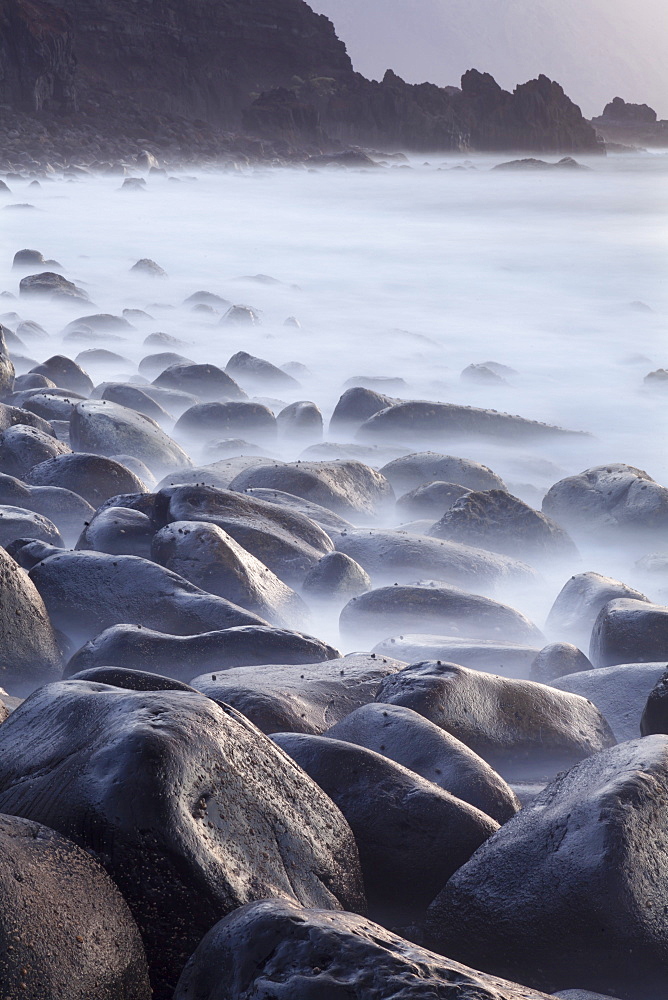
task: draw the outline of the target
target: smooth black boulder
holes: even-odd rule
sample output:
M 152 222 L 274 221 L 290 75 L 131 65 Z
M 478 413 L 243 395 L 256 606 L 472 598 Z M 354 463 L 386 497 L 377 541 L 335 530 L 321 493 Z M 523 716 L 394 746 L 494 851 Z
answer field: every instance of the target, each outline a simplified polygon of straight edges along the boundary
M 456 483 L 471 490 L 482 490 L 505 489 L 504 481 L 488 467 L 467 459 L 427 451 L 415 453 L 398 458 L 388 463 L 380 470 L 390 482 L 399 496 L 431 483 L 440 482 Z
M 300 383 L 286 372 L 265 360 L 251 355 L 244 351 L 239 351 L 230 358 L 225 368 L 226 373 L 243 384 L 253 387 L 270 388 L 278 390 L 294 390 L 300 388 Z
M 668 489 L 656 483 L 645 471 L 623 464 L 613 464 L 588 469 L 576 476 L 567 477 L 553 485 L 544 498 L 542 510 L 577 537 L 595 535 L 605 538 L 616 538 L 665 531 L 668 526 Z
M 586 698 L 596 705 L 610 726 L 618 742 L 636 739 L 640 731 L 643 711 L 654 686 L 659 682 L 668 666 L 668 659 L 654 663 L 626 663 L 608 667 L 585 670 L 554 679 L 549 684 L 558 690 L 570 692 Z
M 183 691 L 193 693 L 198 693 L 191 686 L 175 679 L 144 671 L 123 667 L 99 666 L 77 672 L 69 677 L 70 680 L 77 680 L 88 681 L 136 691 Z
M 325 507 L 299 496 L 279 490 L 264 488 L 248 488 L 243 491 L 246 495 L 285 507 L 296 512 L 304 515 L 321 526 L 332 539 L 349 530 L 353 530 L 354 526 L 349 521 Z
M 49 422 L 38 415 L 17 406 L 8 405 L 4 403 L 0 403 L 0 431 L 4 431 L 13 426 L 17 425 L 26 425 L 34 427 L 48 435 L 55 437 L 55 432 Z
M 61 551 L 38 542 L 27 542 L 16 556 L 23 562 L 38 558 L 28 573 L 43 599 L 53 624 L 79 646 L 113 625 L 128 623 L 140 624 L 149 628 L 164 628 L 175 634 L 189 635 L 240 625 L 266 625 L 264 620 L 224 599 L 207 593 L 165 568 L 141 557 L 85 551 Z
M 4 474 L 21 479 L 36 465 L 63 454 L 69 454 L 73 451 L 68 445 L 54 437 L 35 428 L 24 425 L 15 425 L 0 433 L 0 469 Z
M 544 647 L 538 654 L 530 666 L 530 680 L 547 684 L 559 677 L 592 669 L 592 665 L 587 656 L 573 644 L 565 643 L 553 643 Z
M 558 777 L 496 833 L 452 878 L 431 905 L 425 930 L 427 943 L 439 951 L 501 976 L 518 977 L 525 985 L 551 991 L 575 986 L 611 994 L 626 1000 L 663 1000 L 668 956 L 668 915 L 665 905 L 668 877 L 668 844 L 666 814 L 668 807 L 668 736 L 653 736 L 620 744 L 588 758 Z
M 365 907 L 356 848 L 348 826 L 336 807 L 304 773 L 240 714 L 198 694 L 180 691 L 136 691 L 83 681 L 68 681 L 40 688 L 0 726 L 0 810 L 44 823 L 66 834 L 101 862 L 122 892 L 140 928 L 149 964 L 155 1000 L 171 1000 L 176 981 L 188 956 L 212 924 L 238 906 L 258 898 L 284 896 L 302 904 L 359 910 Z
M 0 633 L 2 640 L 0 647 L 0 685 L 14 694 L 24 695 L 39 685 L 61 678 L 62 673 L 62 658 L 56 635 L 42 598 L 29 577 L 7 553 L 4 549 L 0 547 Z
M 605 667 L 627 662 L 654 662 L 668 658 L 668 607 L 626 598 L 618 598 L 607 603 L 598 614 L 592 632 L 589 650 L 589 658 L 595 667 Z
M 348 389 L 342 394 L 335 407 L 329 425 L 330 434 L 338 432 L 349 432 L 357 428 L 375 413 L 394 404 L 397 400 L 368 388 L 362 387 L 353 387 Z
M 357 562 L 342 552 L 332 552 L 322 558 L 318 564 L 311 569 L 302 582 L 302 593 L 310 600 L 334 602 L 340 605 L 372 589 L 371 578 Z
M 459 484 L 439 481 L 424 484 L 398 498 L 396 505 L 396 514 L 403 519 L 428 519 L 434 522 L 438 521 L 456 502 L 470 493 L 470 489 Z M 429 531 L 430 534 L 436 535 L 436 531 Z
M 168 361 L 153 380 L 155 386 L 192 394 L 204 402 L 231 400 L 242 400 L 247 398 L 246 394 L 229 374 L 212 364 L 195 364 L 182 359 L 174 363 Z M 161 357 L 168 359 L 178 357 L 178 355 L 163 354 L 153 356 L 157 359 Z
M 111 879 L 90 855 L 64 836 L 38 823 L 14 816 L 0 815 L 0 980 L 4 1000 L 17 1000 L 21 997 L 52 1000 L 150 1000 L 151 994 L 145 955 L 139 931 L 125 901 Z
M 628 598 L 638 601 L 648 601 L 645 595 L 618 580 L 593 572 L 586 572 L 572 576 L 565 584 L 552 605 L 546 623 L 546 633 L 557 641 L 568 641 L 584 649 L 588 649 L 592 629 L 600 611 L 609 601 L 619 598 Z
M 19 284 L 19 292 L 21 296 L 31 296 L 48 298 L 54 301 L 79 302 L 91 302 L 85 291 L 78 286 L 61 275 L 51 271 L 45 271 L 23 277 Z
M 316 663 L 341 657 L 337 649 L 316 638 L 296 632 L 258 625 L 246 625 L 190 635 L 171 635 L 140 626 L 120 624 L 107 629 L 88 642 L 72 656 L 66 669 L 67 677 L 79 671 L 107 665 L 125 666 L 188 681 L 197 674 L 207 671 L 223 671 L 231 668 L 271 664 L 297 664 Z
M 342 460 L 331 462 L 304 462 L 272 464 L 259 464 L 256 469 L 250 468 L 240 473 L 230 484 L 230 489 L 242 491 L 251 488 L 262 488 L 275 489 L 298 496 L 327 508 L 339 515 L 356 522 L 374 521 L 393 508 L 395 499 L 392 488 L 382 475 L 367 465 L 353 460 Z
M 329 536 L 314 521 L 295 511 L 233 491 L 205 486 L 186 486 L 163 487 L 156 496 L 156 526 L 161 527 L 174 521 L 203 521 L 218 525 L 290 586 L 299 585 L 308 571 L 325 555 L 333 550 L 334 546 Z
M 152 544 L 155 530 L 151 519 L 141 511 L 119 506 L 103 507 L 94 513 L 89 522 L 83 529 L 75 545 L 76 550 L 88 550 L 116 555 L 132 555 L 151 560 Z
M 657 734 L 668 734 L 668 668 L 666 673 L 658 680 L 648 697 L 640 722 L 640 732 L 642 737 Z
M 276 438 L 277 430 L 276 418 L 268 407 L 258 402 L 233 400 L 224 402 L 215 401 L 195 404 L 181 415 L 174 428 L 174 433 L 181 439 L 187 439 L 199 443 L 204 439 L 226 438 L 240 436 L 255 442 L 270 444 Z
M 170 415 L 162 405 L 140 386 L 123 383 L 108 383 L 102 391 L 100 398 L 134 410 L 151 418 L 162 425 L 170 421 Z
M 546 621 L 546 633 L 555 640 L 571 642 L 583 649 L 588 649 L 592 628 L 601 609 L 610 601 L 620 598 L 626 598 L 649 603 L 649 599 L 643 594 L 621 581 L 593 572 L 575 574 L 566 582 L 554 601 Z
M 271 738 L 295 760 L 337 805 L 350 825 L 358 848 L 370 916 L 384 925 L 402 926 L 424 919 L 426 908 L 451 876 L 498 827 L 497 823 L 484 813 L 393 761 L 367 748 L 323 736 L 279 732 Z
M 544 514 L 535 510 L 518 498 L 504 490 L 473 491 L 457 499 L 429 531 L 431 536 L 479 547 L 532 562 L 578 559 L 577 549 L 565 530 Z
M 288 441 L 305 443 L 322 440 L 323 434 L 323 418 L 320 409 L 313 401 L 299 401 L 290 404 L 280 411 L 276 417 L 279 434 Z
M 298 594 L 279 579 L 267 566 L 245 549 L 220 527 L 212 523 L 193 521 L 174 521 L 162 528 L 154 535 L 151 546 L 151 558 L 207 592 L 223 597 L 280 627 L 297 627 L 308 619 L 308 609 Z
M 413 400 L 406 402 L 400 402 L 376 413 L 363 423 L 356 433 L 356 439 L 363 441 L 376 441 L 383 439 L 396 443 L 411 445 L 440 443 L 445 435 L 452 440 L 482 437 L 506 442 L 542 440 L 558 437 L 576 437 L 580 433 L 517 416 L 486 409 L 463 406 L 455 404 Z
M 540 650 L 537 646 L 499 640 L 408 633 L 391 636 L 376 644 L 372 650 L 383 655 L 392 656 L 411 664 L 426 660 L 441 660 L 504 676 L 520 678 L 529 678 L 531 667 Z
M 127 454 L 142 461 L 158 477 L 170 470 L 189 467 L 193 464 L 182 448 L 163 431 L 156 421 L 140 412 L 107 400 L 89 400 L 75 405 L 70 421 L 70 438 L 73 448 L 80 451 L 109 456 Z
M 73 410 L 77 403 L 85 400 L 86 396 L 68 389 L 61 389 L 57 387 L 48 389 L 31 390 L 16 394 L 14 398 L 24 409 L 36 414 L 49 422 L 56 420 L 64 420 L 69 421 Z
M 147 493 L 147 487 L 137 476 L 124 466 L 109 458 L 93 454 L 74 453 L 61 455 L 43 462 L 30 469 L 25 478 L 28 484 L 38 486 L 60 487 L 71 491 L 82 497 L 96 508 L 111 497 L 124 493 Z
M 376 589 L 351 600 L 341 612 L 340 627 L 343 634 L 357 642 L 377 642 L 397 632 L 420 632 L 444 635 L 515 641 L 534 645 L 543 638 L 538 628 L 516 609 L 488 598 L 453 587 L 443 585 L 425 586 L 395 586 Z
M 74 544 L 84 528 L 84 522 L 92 520 L 95 510 L 85 499 L 70 490 L 54 487 L 32 486 L 8 475 L 0 474 L 0 504 L 20 507 L 43 515 L 56 525 L 66 544 Z
M 43 363 L 35 367 L 31 371 L 45 376 L 61 388 L 74 391 L 87 396 L 92 392 L 94 385 L 89 375 L 77 363 L 62 355 L 54 355 Z
M 64 542 L 56 526 L 46 517 L 31 510 L 21 508 L 16 506 L 0 505 L 0 545 L 6 548 L 12 542 L 20 538 L 34 538 L 63 548 Z
M 293 665 L 289 664 L 240 667 L 192 678 L 191 685 L 214 699 L 233 705 L 265 733 L 286 732 L 321 734 L 362 705 L 373 701 L 385 676 L 399 671 L 405 665 L 399 661 L 373 654 L 357 653 L 319 663 Z
M 414 710 L 467 745 L 509 781 L 538 780 L 551 777 L 558 771 L 616 743 L 610 727 L 596 706 L 584 698 L 533 682 L 502 677 L 439 661 L 428 661 L 410 665 L 382 681 L 376 696 L 377 702 L 401 705 Z
M 155 379 L 164 371 L 168 368 L 175 366 L 179 366 L 189 367 L 195 365 L 195 362 L 175 352 L 161 352 L 149 355 L 142 359 L 138 366 L 138 371 L 144 378 Z M 180 388 L 177 386 L 165 386 L 165 388 Z
M 186 965 L 172 1000 L 245 1000 L 271 997 L 277 1000 L 466 1000 L 548 1000 L 546 995 L 476 971 L 422 948 L 355 914 L 302 908 L 288 901 L 276 899 L 245 905 L 211 928 Z
M 325 736 L 367 748 L 392 760 L 487 814 L 499 823 L 504 823 L 518 811 L 519 803 L 514 793 L 504 780 L 485 761 L 462 742 L 418 713 L 407 707 L 376 702 L 361 706 L 326 732 Z

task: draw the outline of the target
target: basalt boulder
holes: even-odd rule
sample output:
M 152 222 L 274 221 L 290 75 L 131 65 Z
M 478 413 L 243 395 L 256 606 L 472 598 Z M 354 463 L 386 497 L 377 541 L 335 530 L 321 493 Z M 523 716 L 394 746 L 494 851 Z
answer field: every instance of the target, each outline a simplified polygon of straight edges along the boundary
M 76 550 L 88 550 L 107 553 L 114 555 L 133 555 L 148 559 L 151 559 L 151 548 L 155 530 L 151 519 L 142 511 L 120 506 L 103 507 L 97 510 L 82 531 L 75 546 Z
M 107 629 L 85 644 L 70 660 L 66 670 L 67 677 L 79 671 L 107 665 L 126 666 L 187 681 L 200 672 L 212 671 L 216 674 L 227 669 L 276 663 L 288 665 L 314 663 L 341 657 L 339 651 L 317 638 L 296 632 L 258 625 L 245 625 L 191 635 L 171 635 L 140 626 L 120 624 Z
M 7 553 L 4 549 L 0 547 L 0 631 L 3 640 L 0 649 L 0 684 L 14 694 L 25 694 L 37 686 L 60 678 L 62 674 L 61 654 L 56 635 L 43 601 L 37 589 L 28 576 Z
M 152 418 L 127 407 L 105 400 L 92 400 L 76 404 L 70 420 L 70 440 L 76 450 L 108 456 L 126 454 L 142 460 L 156 476 L 164 475 L 169 470 L 191 467 L 192 463 L 181 447 L 166 434 Z
M 652 736 L 620 744 L 590 757 L 559 776 L 483 845 L 467 864 L 456 873 L 431 905 L 426 926 L 426 941 L 435 949 L 498 975 L 520 978 L 525 985 L 551 991 L 575 986 L 614 995 L 625 1000 L 659 1000 L 665 994 L 665 971 L 668 958 L 668 916 L 665 909 L 668 873 L 665 812 L 668 807 L 668 736 Z
M 60 455 L 71 453 L 72 449 L 66 444 L 54 437 L 35 428 L 24 425 L 15 425 L 0 433 L 0 468 L 4 474 L 21 479 L 36 465 Z
M 34 427 L 48 435 L 55 437 L 55 433 L 49 422 L 39 416 L 20 407 L 6 404 L 0 402 L 0 431 L 5 431 L 9 428 L 16 425 L 26 425 Z
M 70 490 L 54 487 L 32 486 L 8 475 L 0 474 L 0 504 L 18 507 L 41 514 L 55 524 L 67 544 L 73 544 L 83 531 L 86 522 L 90 521 L 96 511 L 86 500 Z
M 382 682 L 375 701 L 411 708 L 467 745 L 508 780 L 524 781 L 545 779 L 616 742 L 611 729 L 599 710 L 587 699 L 532 682 L 501 677 L 440 661 L 428 661 L 411 665 Z
M 455 483 L 437 481 L 419 486 L 400 497 L 396 504 L 396 515 L 402 518 L 439 520 L 457 501 L 466 496 L 471 492 L 468 488 Z M 435 530 L 433 534 L 438 535 Z
M 290 404 L 278 413 L 276 418 L 279 433 L 281 437 L 290 442 L 298 442 L 302 444 L 321 440 L 323 436 L 323 418 L 319 407 L 311 401 L 299 401 Z
M 462 544 L 404 531 L 370 528 L 363 530 L 359 529 L 340 533 L 335 539 L 336 548 L 357 561 L 377 584 L 412 583 L 417 580 L 434 580 L 465 587 L 470 586 L 480 589 L 492 590 L 496 585 L 510 581 L 531 583 L 537 579 L 535 571 L 525 563 L 511 557 Z
M 243 400 L 247 398 L 246 394 L 229 374 L 212 364 L 181 363 L 167 365 L 154 380 L 154 385 L 167 389 L 176 390 L 194 395 L 204 402 L 211 402 L 229 400 Z
M 424 919 L 426 908 L 451 876 L 499 826 L 490 817 L 413 772 L 369 749 L 328 737 L 293 733 L 277 733 L 272 737 L 337 805 L 350 825 L 358 848 L 370 916 L 386 925 L 404 925 Z
M 181 691 L 134 691 L 83 681 L 68 681 L 42 688 L 15 711 L 0 735 L 0 809 L 61 830 L 101 862 L 122 892 L 138 924 L 146 950 L 155 1000 L 171 1000 L 176 981 L 188 956 L 214 922 L 253 899 L 282 896 L 304 905 L 360 910 L 365 908 L 356 849 L 350 830 L 337 808 L 301 770 L 241 715 L 198 694 Z
M 342 533 L 353 529 L 351 522 L 325 507 L 296 495 L 277 490 L 265 488 L 248 488 L 243 491 L 246 495 L 285 507 L 296 512 L 304 515 L 317 523 L 333 539 Z
M 593 702 L 608 722 L 618 742 L 635 739 L 639 735 L 643 712 L 652 689 L 661 679 L 668 666 L 668 659 L 654 663 L 627 663 L 601 668 L 586 670 L 557 678 L 550 682 L 551 686 L 558 690 L 574 693 Z
M 627 662 L 655 662 L 662 659 L 668 659 L 668 607 L 626 598 L 619 598 L 606 603 L 597 616 L 592 632 L 589 650 L 589 658 L 595 667 L 605 667 Z
M 232 481 L 230 488 L 234 490 L 245 490 L 251 488 L 264 488 L 275 489 L 298 496 L 331 510 L 342 517 L 356 521 L 372 521 L 391 510 L 394 504 L 394 494 L 392 488 L 382 475 L 361 462 L 344 460 L 332 462 L 303 462 L 260 465 L 257 469 L 247 469 Z
M 374 700 L 383 678 L 401 669 L 405 665 L 397 660 L 361 652 L 319 663 L 248 666 L 198 676 L 192 679 L 192 685 L 210 697 L 233 705 L 265 733 L 288 732 L 322 734 L 357 708 Z
M 154 535 L 151 547 L 151 558 L 207 592 L 223 597 L 280 627 L 294 627 L 304 623 L 308 617 L 308 609 L 300 597 L 274 574 L 267 566 L 245 549 L 220 527 L 212 523 L 192 521 L 175 521 L 165 526 Z
M 89 375 L 75 362 L 63 355 L 55 355 L 43 363 L 31 369 L 35 373 L 44 375 L 59 387 L 89 396 L 93 389 L 94 385 Z
M 257 402 L 236 400 L 223 402 L 216 401 L 196 404 L 185 411 L 175 425 L 174 433 L 182 439 L 191 439 L 199 442 L 204 438 L 209 440 L 239 436 L 247 438 L 252 442 L 269 443 L 275 440 L 277 433 L 277 425 L 275 415 L 267 406 Z
M 126 467 L 109 458 L 95 454 L 76 453 L 61 455 L 43 462 L 33 467 L 25 476 L 28 485 L 55 487 L 66 489 L 81 496 L 95 508 L 111 497 L 124 493 L 147 493 L 146 485 Z
M 341 612 L 340 625 L 343 634 L 357 642 L 377 642 L 397 632 L 421 631 L 425 633 L 481 639 L 496 639 L 536 645 L 543 638 L 536 626 L 517 610 L 488 598 L 453 587 L 443 585 L 425 586 L 395 586 L 376 589 L 351 600 Z
M 444 482 L 460 484 L 470 490 L 480 491 L 505 489 L 504 481 L 488 467 L 470 460 L 428 451 L 410 454 L 396 459 L 384 466 L 381 471 L 390 482 L 399 496 L 434 482 Z
M 370 417 L 381 410 L 393 405 L 398 400 L 368 388 L 362 387 L 353 387 L 346 390 L 339 399 L 332 414 L 329 426 L 330 433 L 343 432 L 349 432 L 358 428 Z
M 156 525 L 161 527 L 174 521 L 202 521 L 218 525 L 290 586 L 299 585 L 306 574 L 320 559 L 334 548 L 332 541 L 322 528 L 305 516 L 283 507 L 236 492 L 203 486 L 177 486 L 161 489 L 156 498 Z
M 31 510 L 9 505 L 0 505 L 0 545 L 6 548 L 12 542 L 20 538 L 34 538 L 61 547 L 65 544 L 56 526 L 46 517 Z
M 302 592 L 311 600 L 332 602 L 340 605 L 372 589 L 372 580 L 361 566 L 348 556 L 341 552 L 332 552 L 321 559 L 305 577 L 302 583 Z
M 407 445 L 440 444 L 445 436 L 449 440 L 477 438 L 489 438 L 502 442 L 519 442 L 548 440 L 554 438 L 576 437 L 579 433 L 521 417 L 486 409 L 482 409 L 454 404 L 423 401 L 409 401 L 399 403 L 376 413 L 363 423 L 355 436 L 362 441 L 386 440 Z
M 572 644 L 566 643 L 551 643 L 542 649 L 531 664 L 530 673 L 530 680 L 542 683 L 549 684 L 555 679 L 566 675 L 592 670 L 592 664 L 582 651 Z
M 169 423 L 171 419 L 170 415 L 163 406 L 141 387 L 124 383 L 109 383 L 103 389 L 99 398 L 136 411 L 154 420 L 161 425 Z
M 411 709 L 400 705 L 385 704 L 376 702 L 358 708 L 326 732 L 324 736 L 367 748 L 392 760 L 490 816 L 499 823 L 505 822 L 518 811 L 519 802 L 510 787 L 485 761 L 457 738 Z
M 454 1000 L 546 1000 L 546 995 L 474 970 L 422 948 L 355 914 L 301 908 L 286 900 L 275 899 L 242 906 L 211 929 L 188 962 L 179 981 L 174 1000 L 244 1000 L 251 996 L 261 996 L 270 982 L 272 993 L 281 1000 L 330 1000 L 347 997 L 368 1000 Z
M 54 625 L 79 646 L 112 626 L 124 623 L 137 623 L 152 629 L 165 628 L 174 634 L 189 635 L 241 625 L 265 625 L 264 620 L 224 599 L 207 593 L 162 566 L 136 556 L 116 555 L 87 551 L 61 551 L 41 542 L 27 542 L 16 554 L 22 565 L 31 566 L 29 573 L 43 600 Z
M 85 400 L 86 396 L 68 389 L 61 389 L 57 387 L 49 390 L 31 390 L 16 394 L 14 398 L 21 401 L 21 407 L 39 416 L 48 421 L 63 420 L 69 421 L 77 403 Z
M 668 489 L 656 483 L 645 471 L 623 464 L 612 464 L 588 469 L 578 475 L 565 478 L 550 488 L 543 501 L 543 512 L 577 536 L 589 537 L 593 533 L 604 538 L 650 534 L 665 531 L 668 526 Z
M 265 360 L 251 355 L 241 350 L 230 358 L 225 369 L 226 373 L 234 379 L 249 387 L 265 388 L 269 387 L 275 390 L 295 390 L 300 388 L 300 383 L 286 372 Z
M 479 492 L 471 492 L 457 499 L 430 530 L 432 536 L 483 548 L 532 562 L 577 559 L 579 553 L 566 531 L 550 518 L 504 490 L 491 490 Z
M 640 732 L 643 737 L 656 734 L 668 734 L 668 664 L 667 670 L 657 682 L 650 693 L 643 711 L 640 723 Z
M 408 663 L 414 663 L 426 660 L 440 660 L 457 664 L 474 669 L 510 677 L 529 678 L 532 665 L 540 652 L 537 646 L 501 640 L 464 638 L 444 635 L 408 634 L 390 636 L 376 644 L 372 650 L 382 655 L 395 657 Z
M 592 629 L 600 611 L 609 601 L 619 598 L 628 598 L 637 601 L 649 601 L 643 594 L 620 581 L 592 572 L 586 572 L 572 576 L 559 593 L 549 613 L 546 623 L 546 633 L 555 640 L 571 642 L 584 649 L 588 649 Z
M 151 994 L 144 950 L 137 926 L 123 897 L 105 871 L 90 855 L 64 836 L 40 824 L 14 816 L 2 815 L 0 819 L 0 879 L 2 904 L 0 908 L 0 974 L 3 996 L 10 1000 L 21 997 L 58 998 L 62 1000 L 82 1000 L 85 996 L 101 1000 L 149 1000 Z

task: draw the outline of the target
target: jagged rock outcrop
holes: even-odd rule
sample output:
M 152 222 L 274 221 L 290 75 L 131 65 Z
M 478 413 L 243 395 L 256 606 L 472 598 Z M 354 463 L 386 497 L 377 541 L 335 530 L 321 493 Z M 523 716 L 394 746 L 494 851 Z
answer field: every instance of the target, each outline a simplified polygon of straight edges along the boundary
M 62 7 L 40 0 L 0 0 L 0 103 L 30 112 L 74 110 L 75 104 L 75 73 L 74 38 L 72 20 Z
M 599 123 L 652 124 L 657 122 L 657 112 L 646 104 L 639 104 L 627 103 L 621 97 L 616 97 L 606 105 L 601 116 L 592 120 Z

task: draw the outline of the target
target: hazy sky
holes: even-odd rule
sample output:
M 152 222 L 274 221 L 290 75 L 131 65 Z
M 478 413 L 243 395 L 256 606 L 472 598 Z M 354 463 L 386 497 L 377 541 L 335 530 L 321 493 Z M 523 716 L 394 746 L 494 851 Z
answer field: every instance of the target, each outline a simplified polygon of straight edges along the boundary
M 472 67 L 491 72 L 507 89 L 542 72 L 559 81 L 587 116 L 600 114 L 604 105 L 616 95 L 633 102 L 648 103 L 663 117 L 668 118 L 668 0 L 308 0 L 314 9 L 331 17 L 358 70 L 377 79 L 389 66 L 410 82 L 430 81 L 441 84 L 458 84 L 462 72 Z

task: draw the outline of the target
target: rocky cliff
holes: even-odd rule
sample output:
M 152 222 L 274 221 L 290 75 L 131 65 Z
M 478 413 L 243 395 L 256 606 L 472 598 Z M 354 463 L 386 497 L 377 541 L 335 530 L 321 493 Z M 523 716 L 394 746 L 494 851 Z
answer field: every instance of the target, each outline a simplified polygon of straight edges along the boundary
M 324 148 L 329 141 L 402 149 L 437 150 L 520 150 L 545 152 L 597 150 L 596 133 L 557 84 L 542 77 L 507 93 L 488 75 L 472 71 L 463 77 L 461 88 L 408 84 L 389 71 L 381 82 L 370 81 L 354 72 L 345 48 L 329 20 L 298 0 L 0 0 L 0 102 L 47 116 L 60 112 L 73 116 L 77 102 L 82 116 L 112 120 L 118 133 L 124 113 L 174 115 L 222 129 L 243 130 L 286 150 Z

